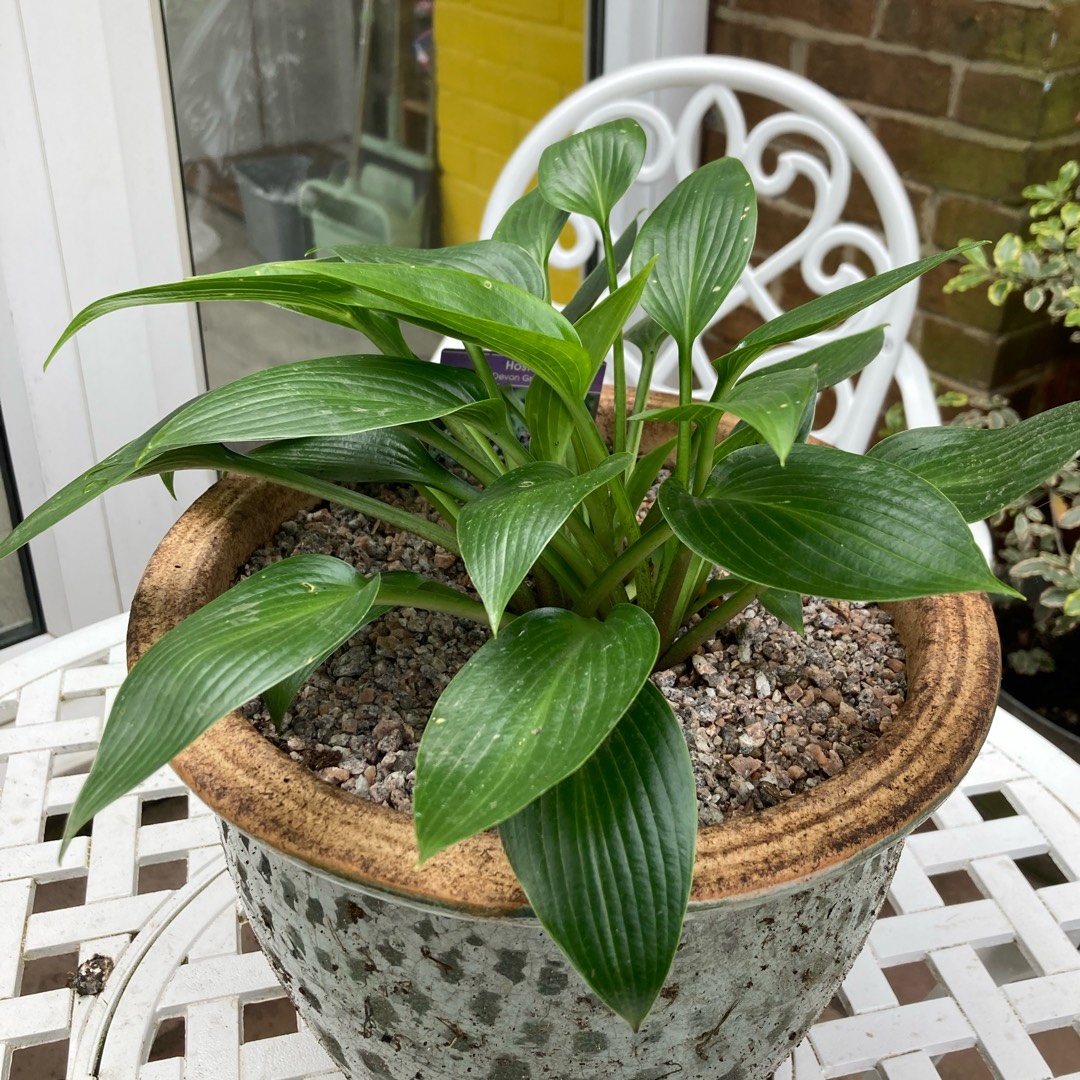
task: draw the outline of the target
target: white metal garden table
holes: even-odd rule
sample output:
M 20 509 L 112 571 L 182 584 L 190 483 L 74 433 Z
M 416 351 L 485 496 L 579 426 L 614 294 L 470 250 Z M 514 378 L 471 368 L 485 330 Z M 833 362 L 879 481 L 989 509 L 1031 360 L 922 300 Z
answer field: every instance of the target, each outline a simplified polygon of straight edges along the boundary
M 123 675 L 123 616 L 47 643 L 0 666 L 0 1080 L 182 1080 L 280 1080 L 341 1076 L 282 998 L 282 990 L 242 922 L 211 817 L 167 768 L 97 816 L 92 836 L 76 838 L 58 864 L 59 829 L 83 779 L 107 709 Z M 777 1075 L 777 1080 L 876 1077 L 886 1080 L 1080 1078 L 1080 767 L 1000 709 L 986 746 L 960 788 L 907 845 L 885 909 L 838 997 Z M 115 964 L 100 993 L 82 994 L 66 985 L 68 974 L 97 954 Z

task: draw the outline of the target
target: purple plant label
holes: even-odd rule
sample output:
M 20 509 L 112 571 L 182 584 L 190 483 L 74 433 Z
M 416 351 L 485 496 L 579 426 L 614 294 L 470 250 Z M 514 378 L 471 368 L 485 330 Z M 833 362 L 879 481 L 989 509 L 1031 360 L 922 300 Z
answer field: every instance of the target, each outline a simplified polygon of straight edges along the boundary
M 497 385 L 515 388 L 528 388 L 535 374 L 524 365 L 501 354 L 485 351 L 485 355 L 490 366 Z M 441 354 L 440 363 L 452 366 L 471 369 L 473 365 L 465 349 L 444 348 Z M 602 364 L 587 393 L 598 394 L 601 390 L 606 364 Z

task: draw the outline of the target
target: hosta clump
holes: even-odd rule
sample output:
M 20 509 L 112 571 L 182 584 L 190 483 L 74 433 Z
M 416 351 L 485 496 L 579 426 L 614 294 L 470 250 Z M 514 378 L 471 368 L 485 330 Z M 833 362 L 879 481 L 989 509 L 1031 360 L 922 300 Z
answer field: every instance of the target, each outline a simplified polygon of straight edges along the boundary
M 304 261 L 271 264 L 108 297 L 78 314 L 59 342 L 105 312 L 135 304 L 219 299 L 264 301 L 357 329 L 381 354 L 312 359 L 255 373 L 186 404 L 63 490 L 23 523 L 0 550 L 9 551 L 109 487 L 130 478 L 196 467 L 244 473 L 324 496 L 460 553 L 481 600 L 404 571 L 365 577 L 334 558 L 300 554 L 257 573 L 199 610 L 147 652 L 118 694 L 95 764 L 67 820 L 68 837 L 98 810 L 173 756 L 222 715 L 260 693 L 278 717 L 308 673 L 366 622 L 393 604 L 446 612 L 490 625 L 492 637 L 450 681 L 425 728 L 416 765 L 415 830 L 420 860 L 494 825 L 537 916 L 594 992 L 637 1028 L 662 986 L 680 936 L 694 862 L 696 807 L 690 757 L 674 716 L 648 675 L 685 659 L 754 597 L 795 627 L 801 623 L 801 593 L 856 600 L 895 600 L 962 590 L 1012 591 L 992 576 L 967 528 L 1057 469 L 1080 447 L 1080 406 L 1068 406 L 1003 431 L 940 429 L 900 433 L 862 457 L 807 442 L 816 395 L 870 363 L 882 345 L 881 328 L 849 336 L 756 371 L 749 367 L 769 350 L 833 326 L 954 254 L 946 253 L 847 287 L 767 322 L 714 362 L 719 380 L 708 401 L 692 402 L 691 348 L 747 265 L 755 234 L 756 202 L 750 179 L 737 160 L 715 160 L 685 179 L 636 231 L 612 238 L 608 218 L 643 163 L 646 139 L 636 123 L 616 120 L 550 147 L 540 163 L 538 187 L 511 208 L 491 241 L 427 252 L 345 246 Z M 547 258 L 570 212 L 588 215 L 601 229 L 606 258 L 562 312 L 548 301 Z M 680 404 L 651 410 L 640 387 L 627 406 L 624 337 L 640 350 L 644 386 L 660 344 L 671 337 L 679 355 Z M 465 341 L 473 371 L 430 364 L 412 356 L 399 329 L 404 320 Z M 442 525 L 387 505 L 342 482 L 410 482 L 442 513 Z M 609 353 L 616 387 L 613 445 L 606 445 L 582 398 Z M 499 391 L 484 350 L 505 354 L 535 373 L 523 406 Z M 658 418 L 678 423 L 674 444 L 640 455 L 641 430 Z M 675 464 L 650 509 L 643 504 L 670 452 Z M 230 444 L 262 442 L 245 454 Z M 720 429 L 724 412 L 741 423 Z

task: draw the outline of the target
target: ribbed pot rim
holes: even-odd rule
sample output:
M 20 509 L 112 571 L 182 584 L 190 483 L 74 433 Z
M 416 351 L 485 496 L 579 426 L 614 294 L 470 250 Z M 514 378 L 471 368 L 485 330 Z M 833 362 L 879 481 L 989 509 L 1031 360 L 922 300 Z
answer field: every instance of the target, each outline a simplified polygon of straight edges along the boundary
M 889 842 L 918 825 L 945 798 L 973 761 L 990 727 L 1001 672 L 995 623 L 986 596 L 968 593 L 884 605 L 892 614 L 907 654 L 908 694 L 892 723 L 879 742 L 837 776 L 767 810 L 699 829 L 691 903 L 749 898 L 761 891 L 790 887 Z M 181 777 L 219 816 L 284 853 L 327 871 L 384 890 L 478 914 L 504 914 L 525 906 L 526 900 L 493 831 L 470 838 L 418 866 L 411 817 L 344 792 L 322 781 L 265 740 L 237 711 L 220 720 L 172 762 Z M 318 502 L 309 495 L 235 475 L 218 482 L 181 517 L 153 555 L 133 601 L 128 636 L 129 667 L 168 629 L 231 585 L 238 567 L 289 518 Z

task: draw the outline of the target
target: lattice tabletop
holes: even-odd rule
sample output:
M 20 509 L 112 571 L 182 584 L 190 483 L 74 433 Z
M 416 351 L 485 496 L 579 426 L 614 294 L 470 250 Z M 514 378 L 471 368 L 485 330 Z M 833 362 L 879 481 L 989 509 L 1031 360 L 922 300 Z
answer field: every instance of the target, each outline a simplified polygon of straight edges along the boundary
M 296 1017 L 242 919 L 222 859 L 212 817 L 167 768 L 96 817 L 92 835 L 78 837 L 58 864 L 59 837 L 123 672 L 122 616 L 55 640 L 0 667 L 0 1080 L 182 1080 L 292 1080 L 341 1077 Z M 837 997 L 775 1080 L 946 1080 L 1080 1078 L 1080 767 L 1000 709 L 987 745 L 961 787 L 908 843 L 884 913 Z M 80 994 L 67 985 L 70 974 L 97 954 L 114 964 L 101 993 Z

